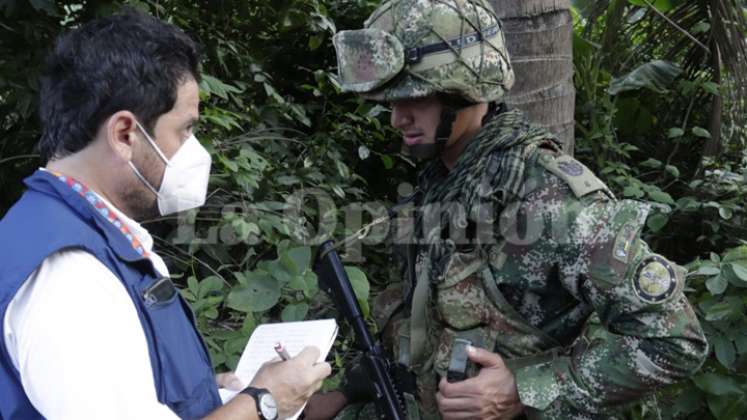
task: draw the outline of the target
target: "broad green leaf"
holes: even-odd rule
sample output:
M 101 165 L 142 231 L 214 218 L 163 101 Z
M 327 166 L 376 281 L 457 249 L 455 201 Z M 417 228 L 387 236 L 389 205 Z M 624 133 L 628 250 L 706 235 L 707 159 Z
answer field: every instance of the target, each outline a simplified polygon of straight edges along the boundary
M 740 355 L 747 354 L 747 332 L 741 331 L 731 336 L 735 339 L 734 340 L 737 350 Z
M 247 285 L 244 287 L 236 287 L 228 294 L 227 304 L 230 308 L 244 312 L 260 312 L 265 311 L 275 306 L 279 299 L 281 291 L 280 284 L 273 277 L 266 273 L 246 273 L 251 275 L 245 275 Z
M 658 213 L 648 218 L 647 225 L 652 232 L 657 232 L 661 230 L 668 222 L 669 218 L 666 214 Z
M 291 322 L 300 321 L 304 320 L 307 314 L 309 309 L 309 305 L 305 303 L 301 303 L 295 304 L 288 305 L 282 310 L 281 315 L 281 320 L 284 322 Z
M 312 298 L 318 293 L 319 289 L 318 282 L 318 278 L 316 274 L 311 270 L 307 270 L 304 276 L 304 280 L 306 284 L 306 288 L 304 293 L 307 298 Z
M 724 256 L 723 261 L 724 263 L 729 262 L 733 262 L 740 261 L 743 265 L 747 266 L 747 246 L 743 245 L 732 249 L 728 251 Z
M 706 305 L 707 304 L 701 304 L 701 309 L 703 309 L 705 313 L 705 319 L 708 321 L 718 321 L 726 319 L 733 315 L 733 310 L 731 305 L 727 302 L 719 302 Z
M 380 155 L 380 158 L 386 170 L 392 169 L 394 165 L 394 161 L 393 160 L 390 156 L 386 155 Z
M 733 367 L 736 360 L 736 351 L 733 341 L 722 335 L 711 337 L 710 341 L 718 361 L 725 367 L 731 370 Z
M 715 395 L 738 395 L 742 393 L 735 379 L 731 377 L 709 372 L 696 375 L 693 380 L 698 388 L 707 393 Z
M 673 176 L 674 178 L 678 178 L 680 176 L 680 172 L 678 168 L 676 166 L 670 165 L 666 165 L 665 168 L 666 172 Z
M 740 395 L 734 395 L 730 394 L 726 395 L 708 395 L 707 399 L 709 409 L 716 419 L 721 420 L 740 420 L 744 419 L 744 415 L 747 411 L 747 397 L 743 391 Z
M 651 168 L 659 168 L 663 166 L 663 163 L 656 159 L 650 158 L 640 163 L 640 166 Z
M 318 49 L 321 45 L 324 39 L 324 37 L 320 35 L 315 35 L 310 37 L 309 38 L 309 49 L 313 51 Z
M 617 95 L 621 93 L 642 89 L 648 89 L 657 93 L 666 93 L 668 88 L 677 78 L 683 72 L 680 68 L 671 62 L 660 60 L 656 60 L 643 64 L 626 75 L 612 80 L 608 89 L 609 95 Z
M 684 130 L 680 128 L 676 127 L 675 128 L 671 128 L 668 132 L 668 138 L 675 138 L 682 137 L 684 134 Z
M 303 291 L 305 291 L 307 286 L 305 280 L 304 276 L 298 275 L 292 275 L 294 276 L 290 276 L 290 280 L 287 282 L 287 286 L 294 290 Z
M 706 282 L 706 286 L 712 295 L 719 295 L 723 293 L 728 288 L 728 283 L 727 279 L 720 275 L 709 278 Z
M 722 219 L 726 220 L 730 220 L 733 216 L 733 210 L 727 207 L 720 207 L 719 210 L 719 214 Z
M 214 292 L 218 292 L 222 291 L 224 285 L 223 281 L 220 277 L 216 276 L 209 276 L 201 281 L 199 284 L 199 288 L 198 297 L 202 298 Z
M 644 196 L 645 194 L 643 190 L 639 187 L 636 185 L 630 185 L 625 187 L 623 191 L 623 195 L 627 197 L 640 198 Z
M 692 274 L 697 275 L 711 276 L 720 274 L 721 271 L 720 268 L 712 266 L 702 266 L 698 268 L 699 269 Z
M 195 296 L 198 294 L 199 290 L 199 284 L 197 280 L 194 276 L 190 276 L 187 280 L 187 284 L 188 290 L 192 292 Z
M 672 205 L 676 204 L 672 198 L 670 194 L 659 190 L 651 190 L 648 194 L 651 199 L 657 202 Z
M 370 286 L 367 278 L 364 272 L 359 269 L 358 267 L 346 266 L 345 269 L 356 297 L 365 317 L 367 317 L 369 313 L 368 301 Z
M 709 139 L 711 138 L 711 135 L 709 131 L 701 127 L 693 127 L 692 132 L 695 135 L 702 138 Z
M 724 266 L 724 270 L 729 274 L 733 275 L 734 279 L 742 282 L 743 283 L 747 284 L 747 268 L 743 265 L 736 263 L 725 263 Z
M 310 247 L 305 246 L 303 247 L 298 247 L 290 249 L 287 254 L 294 262 L 299 269 L 299 271 L 303 271 L 308 268 L 310 268 L 311 258 L 311 251 Z

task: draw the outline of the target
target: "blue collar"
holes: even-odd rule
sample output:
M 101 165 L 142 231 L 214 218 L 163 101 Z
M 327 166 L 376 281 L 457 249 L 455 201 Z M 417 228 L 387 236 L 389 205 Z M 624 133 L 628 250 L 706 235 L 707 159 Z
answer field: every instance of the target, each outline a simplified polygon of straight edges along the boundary
M 132 262 L 142 260 L 148 260 L 147 252 L 126 226 L 109 208 L 98 196 L 76 180 L 65 176 L 42 170 L 38 170 L 23 181 L 29 189 L 63 201 L 75 211 L 83 221 L 93 227 L 104 237 L 111 248 L 118 257 L 125 261 Z

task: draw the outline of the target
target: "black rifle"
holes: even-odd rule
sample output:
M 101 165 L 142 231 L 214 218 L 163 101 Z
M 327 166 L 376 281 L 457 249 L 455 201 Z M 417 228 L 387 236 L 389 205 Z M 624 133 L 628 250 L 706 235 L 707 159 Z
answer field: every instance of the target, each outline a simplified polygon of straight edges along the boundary
M 381 347 L 373 338 L 368 330 L 362 313 L 350 282 L 332 241 L 327 241 L 320 247 L 315 261 L 314 270 L 318 276 L 320 288 L 326 292 L 332 299 L 338 310 L 347 320 L 354 330 L 356 347 L 362 352 L 362 365 L 373 382 L 375 390 L 375 403 L 381 419 L 406 420 L 406 411 L 401 394 L 398 390 L 393 379 L 390 361 L 384 357 Z

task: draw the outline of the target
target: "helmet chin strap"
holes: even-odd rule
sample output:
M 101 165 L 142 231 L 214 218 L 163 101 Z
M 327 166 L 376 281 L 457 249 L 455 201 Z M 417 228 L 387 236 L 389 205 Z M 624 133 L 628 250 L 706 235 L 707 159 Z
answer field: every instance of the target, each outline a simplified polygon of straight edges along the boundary
M 440 121 L 436 131 L 434 143 L 412 145 L 412 146 L 404 145 L 407 154 L 419 162 L 427 161 L 438 157 L 443 151 L 452 132 L 452 128 L 456 118 L 458 110 L 451 107 L 444 107 L 441 113 Z

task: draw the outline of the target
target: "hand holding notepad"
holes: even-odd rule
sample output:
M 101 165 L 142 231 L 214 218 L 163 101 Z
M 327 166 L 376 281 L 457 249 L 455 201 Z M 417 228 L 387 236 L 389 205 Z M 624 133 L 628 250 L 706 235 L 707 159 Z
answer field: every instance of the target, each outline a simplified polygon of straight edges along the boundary
M 242 382 L 244 386 L 248 386 L 256 376 L 262 365 L 273 360 L 280 361 L 273 347 L 280 341 L 291 356 L 296 356 L 305 348 L 311 346 L 318 348 L 320 353 L 317 362 L 323 362 L 327 356 L 337 335 L 337 325 L 334 319 L 326 320 L 271 324 L 264 324 L 256 328 L 249 340 L 236 369 L 235 374 Z M 234 397 L 237 392 L 220 389 L 221 397 L 224 403 Z M 297 418 L 302 411 L 303 407 L 291 419 Z M 291 382 L 294 378 L 288 378 Z

